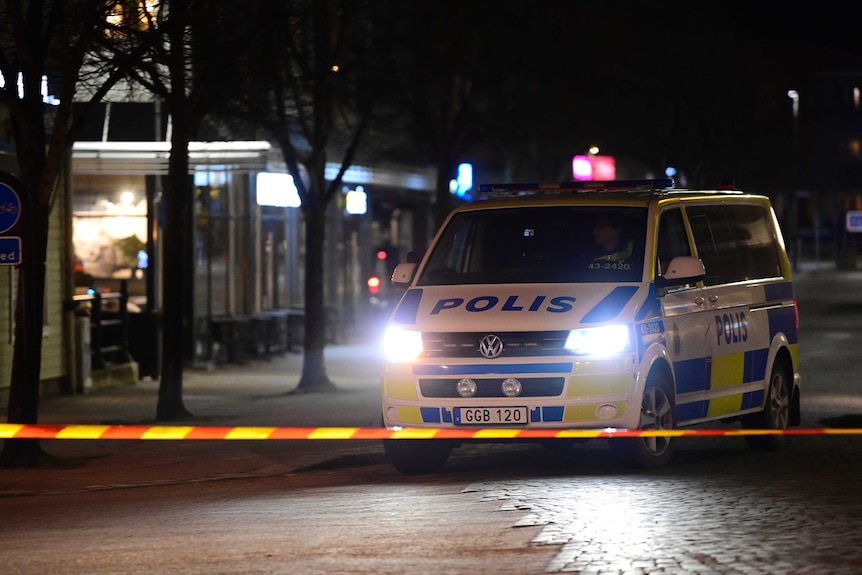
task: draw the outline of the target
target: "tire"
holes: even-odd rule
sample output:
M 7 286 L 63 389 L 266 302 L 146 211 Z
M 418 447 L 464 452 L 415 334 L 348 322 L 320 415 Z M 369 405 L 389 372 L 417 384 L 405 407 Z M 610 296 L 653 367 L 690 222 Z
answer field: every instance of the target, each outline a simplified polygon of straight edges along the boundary
M 768 382 L 765 405 L 763 411 L 743 417 L 742 423 L 744 429 L 786 430 L 791 416 L 791 399 L 789 371 L 784 362 L 779 361 L 774 365 Z M 749 447 L 758 450 L 775 450 L 783 447 L 784 439 L 783 435 L 744 435 Z
M 645 388 L 640 411 L 639 430 L 671 430 L 675 428 L 675 408 L 669 376 L 664 372 L 654 372 L 649 377 Z M 637 468 L 652 469 L 663 467 L 668 464 L 673 455 L 675 444 L 670 436 L 657 436 L 655 437 L 623 438 L 609 440 L 609 445 L 613 453 L 626 465 Z
M 451 444 L 444 440 L 437 440 L 391 439 L 382 441 L 386 458 L 395 469 L 406 475 L 424 475 L 438 472 L 443 468 L 452 450 Z

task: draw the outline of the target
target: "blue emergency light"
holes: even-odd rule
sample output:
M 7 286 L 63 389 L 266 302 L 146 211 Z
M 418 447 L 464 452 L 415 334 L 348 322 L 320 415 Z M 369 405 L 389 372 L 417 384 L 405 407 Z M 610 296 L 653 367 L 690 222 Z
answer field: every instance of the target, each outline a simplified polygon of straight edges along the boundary
M 482 184 L 478 187 L 481 192 L 522 192 L 529 193 L 550 191 L 604 191 L 627 190 L 662 190 L 674 188 L 674 182 L 672 178 L 661 178 L 659 179 L 625 180 L 599 181 L 582 181 L 545 184 L 539 183 L 513 183 L 491 184 Z

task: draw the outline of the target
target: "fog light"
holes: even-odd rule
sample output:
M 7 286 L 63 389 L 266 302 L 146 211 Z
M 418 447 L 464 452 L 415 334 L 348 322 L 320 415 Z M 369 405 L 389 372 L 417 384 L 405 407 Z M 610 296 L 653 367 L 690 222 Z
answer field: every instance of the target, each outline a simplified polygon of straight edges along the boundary
M 472 397 L 476 394 L 477 390 L 477 385 L 475 381 L 469 378 L 465 378 L 458 381 L 457 386 L 457 391 L 460 396 L 465 398 Z
M 506 378 L 502 383 L 501 388 L 504 395 L 508 397 L 515 397 L 520 395 L 522 391 L 522 384 L 518 379 L 514 378 Z
M 603 420 L 611 419 L 616 417 L 618 411 L 615 405 L 611 404 L 601 404 L 596 410 L 596 415 L 598 419 Z
M 394 421 L 398 421 L 399 417 L 399 412 L 397 407 L 389 405 L 386 409 L 386 418 L 389 422 Z

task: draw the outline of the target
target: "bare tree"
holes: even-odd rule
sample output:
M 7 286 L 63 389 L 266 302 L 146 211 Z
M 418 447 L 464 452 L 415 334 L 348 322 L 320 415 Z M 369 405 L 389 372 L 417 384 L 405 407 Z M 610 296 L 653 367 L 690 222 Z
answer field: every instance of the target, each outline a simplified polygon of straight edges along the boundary
M 494 90 L 488 79 L 488 74 L 495 71 L 499 61 L 494 52 L 498 47 L 492 42 L 498 30 L 495 24 L 507 9 L 505 2 L 441 2 L 433 0 L 418 0 L 407 3 L 397 3 L 388 22 L 394 41 L 401 49 L 392 52 L 391 56 L 405 107 L 412 122 L 414 138 L 420 145 L 420 149 L 437 169 L 434 209 L 435 224 L 440 225 L 452 207 L 449 183 L 455 176 L 458 163 L 465 160 L 468 152 L 481 141 L 486 105 L 489 97 L 506 98 L 504 91 Z
M 132 82 L 144 87 L 163 102 L 171 120 L 171 148 L 165 196 L 166 214 L 163 243 L 170 248 L 164 250 L 162 309 L 162 363 L 156 420 L 169 421 L 191 416 L 183 403 L 183 370 L 193 322 L 193 182 L 189 174 L 189 143 L 216 101 L 238 85 L 224 80 L 231 75 L 231 66 L 239 56 L 241 47 L 248 42 L 249 28 L 241 28 L 244 5 L 226 0 L 163 0 L 158 11 L 150 11 L 140 33 L 142 37 L 155 37 L 145 55 L 129 72 Z
M 305 227 L 304 297 L 305 309 L 303 370 L 296 392 L 335 390 L 326 372 L 324 358 L 326 315 L 324 296 L 324 256 L 326 208 L 341 189 L 343 175 L 353 162 L 373 107 L 380 80 L 375 77 L 376 63 L 374 56 L 376 37 L 370 12 L 376 6 L 373 2 L 326 0 L 299 0 L 277 3 L 261 0 L 247 5 L 250 17 L 255 19 L 259 37 L 250 50 L 243 97 L 231 101 L 230 112 L 261 128 L 279 145 L 288 171 L 292 175 L 300 197 Z M 328 182 L 325 171 L 331 153 L 340 165 L 338 173 Z
M 0 101 L 9 109 L 18 164 L 24 226 L 21 244 L 22 259 L 18 279 L 15 318 L 15 340 L 7 419 L 14 423 L 36 423 L 38 418 L 46 269 L 49 222 L 57 181 L 74 138 L 74 133 L 81 118 L 73 118 L 72 107 L 80 72 L 88 52 L 101 43 L 112 40 L 106 35 L 109 15 L 122 8 L 120 2 L 100 0 L 47 0 L 35 1 L 5 0 L 0 7 L 0 67 L 5 83 L 0 90 Z M 127 45 L 120 58 L 106 61 L 101 84 L 89 100 L 91 104 L 99 101 L 121 76 L 120 69 L 135 57 L 136 48 Z M 34 464 L 43 454 L 37 440 L 5 441 L 2 459 L 17 464 Z M 43 104 L 42 89 L 43 78 L 53 86 L 58 102 L 53 107 Z

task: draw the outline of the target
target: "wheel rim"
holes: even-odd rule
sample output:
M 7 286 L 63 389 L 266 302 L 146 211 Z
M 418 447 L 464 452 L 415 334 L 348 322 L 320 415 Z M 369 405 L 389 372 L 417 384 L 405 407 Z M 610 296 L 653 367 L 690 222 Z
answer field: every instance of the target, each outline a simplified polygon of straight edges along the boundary
M 673 430 L 673 413 L 670 399 L 663 389 L 659 387 L 651 387 L 646 392 L 643 398 L 639 426 L 639 430 Z M 652 454 L 658 456 L 663 454 L 670 447 L 670 437 L 664 436 L 646 437 L 641 438 L 647 449 Z
M 769 420 L 774 429 L 786 429 L 788 424 L 790 407 L 790 400 L 788 391 L 784 376 L 780 370 L 775 370 L 770 381 L 769 400 Z

